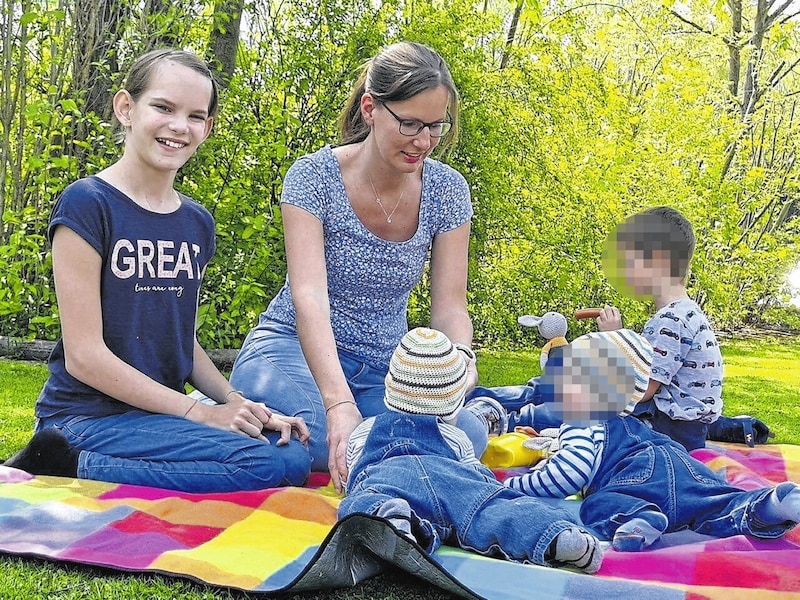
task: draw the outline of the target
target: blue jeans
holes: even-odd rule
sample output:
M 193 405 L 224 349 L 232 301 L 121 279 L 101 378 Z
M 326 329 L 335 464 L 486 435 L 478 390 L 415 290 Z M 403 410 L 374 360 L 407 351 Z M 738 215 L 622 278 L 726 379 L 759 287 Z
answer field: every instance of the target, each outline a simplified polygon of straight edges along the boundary
M 509 415 L 508 432 L 513 431 L 516 426 L 526 426 L 531 427 L 538 431 L 547 428 L 559 427 L 562 423 L 562 419 L 552 412 L 547 402 L 552 402 L 552 398 L 548 397 L 544 394 L 539 382 L 540 377 L 534 377 L 529 380 L 526 385 L 516 385 L 492 387 L 476 387 L 467 397 L 467 402 L 484 397 L 492 398 L 501 404 Z
M 728 485 L 708 467 L 690 456 L 682 446 L 667 436 L 653 431 L 635 417 L 616 417 L 606 422 L 605 442 L 601 463 L 581 505 L 580 516 L 586 526 L 611 539 L 619 526 L 635 517 L 643 510 L 657 511 L 665 515 L 669 522 L 666 533 L 687 529 L 719 538 L 745 534 L 767 539 L 781 537 L 795 523 L 770 524 L 759 521 L 752 508 L 770 493 L 772 488 L 748 491 Z
M 486 555 L 549 566 L 544 557 L 548 547 L 558 534 L 576 524 L 575 518 L 567 511 L 503 486 L 485 466 L 462 464 L 442 437 L 436 418 L 431 416 L 386 413 L 376 418 L 362 453 L 348 477 L 347 494 L 340 504 L 338 512 L 340 518 L 356 513 L 375 515 L 385 502 L 398 498 L 406 500 L 411 508 L 411 529 L 419 543 L 429 552 L 435 550 L 442 542 Z
M 674 420 L 656 407 L 655 402 L 652 398 L 650 400 L 638 402 L 632 414 L 640 418 L 647 420 L 655 431 L 665 434 L 683 445 L 686 450 L 690 451 L 700 448 L 704 448 L 710 424 L 698 421 Z
M 312 461 L 312 471 L 328 471 L 327 426 L 322 398 L 302 352 L 296 331 L 291 327 L 273 322 L 260 322 L 247 336 L 234 364 L 230 379 L 234 388 L 240 390 L 251 400 L 264 403 L 271 409 L 285 415 L 303 417 L 309 428 L 311 436 L 308 445 Z M 383 399 L 388 365 L 382 369 L 366 364 L 353 354 L 339 350 L 338 356 L 347 381 L 362 416 L 366 418 L 387 411 Z M 488 442 L 487 426 L 477 417 L 467 411 L 460 411 L 456 425 L 466 432 L 473 444 L 476 456 L 482 456 Z
M 242 435 L 218 429 L 178 417 L 132 410 L 121 414 L 99 417 L 72 416 L 41 419 L 36 424 L 36 431 L 49 427 L 55 427 L 61 430 L 73 446 L 81 450 L 78 463 L 78 478 L 166 488 L 191 493 L 209 493 L 259 489 L 289 485 L 302 485 L 311 471 L 307 449 L 294 438 L 286 445 L 277 447 L 278 433 L 267 433 L 270 444 Z

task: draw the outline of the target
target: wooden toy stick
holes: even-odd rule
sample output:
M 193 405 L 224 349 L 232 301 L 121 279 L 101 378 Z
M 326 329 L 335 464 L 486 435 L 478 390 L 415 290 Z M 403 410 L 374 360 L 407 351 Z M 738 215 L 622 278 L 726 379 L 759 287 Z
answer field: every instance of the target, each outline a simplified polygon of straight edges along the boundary
M 602 309 L 598 308 L 583 308 L 575 311 L 574 315 L 575 319 L 581 320 L 584 319 L 597 318 L 599 315 Z

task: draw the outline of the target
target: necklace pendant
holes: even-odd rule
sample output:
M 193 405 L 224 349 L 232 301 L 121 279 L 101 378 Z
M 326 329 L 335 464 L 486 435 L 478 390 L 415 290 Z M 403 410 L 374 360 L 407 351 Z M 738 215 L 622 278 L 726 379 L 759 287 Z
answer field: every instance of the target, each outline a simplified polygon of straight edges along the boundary
M 392 222 L 391 216 L 388 216 L 387 219 L 387 223 L 389 224 L 393 223 Z

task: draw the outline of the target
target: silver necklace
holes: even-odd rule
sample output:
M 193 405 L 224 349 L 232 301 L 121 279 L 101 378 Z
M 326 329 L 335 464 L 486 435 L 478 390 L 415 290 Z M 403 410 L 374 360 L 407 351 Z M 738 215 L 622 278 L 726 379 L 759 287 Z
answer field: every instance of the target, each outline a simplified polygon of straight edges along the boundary
M 384 207 L 383 203 L 381 199 L 378 195 L 373 182 L 370 175 L 368 173 L 367 176 L 375 196 L 375 200 L 378 205 L 385 216 L 387 224 L 392 224 L 392 218 L 399 206 L 399 205 L 403 198 L 405 193 L 405 188 L 401 193 L 394 208 L 390 213 L 387 213 Z

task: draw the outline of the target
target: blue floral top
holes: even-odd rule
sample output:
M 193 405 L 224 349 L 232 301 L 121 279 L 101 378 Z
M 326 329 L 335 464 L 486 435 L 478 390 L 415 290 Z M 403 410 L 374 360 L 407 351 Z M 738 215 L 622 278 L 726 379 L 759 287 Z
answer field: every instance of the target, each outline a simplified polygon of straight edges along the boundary
M 317 217 L 322 222 L 332 329 L 339 349 L 349 352 L 372 366 L 385 369 L 397 344 L 408 328 L 406 314 L 409 295 L 422 276 L 434 237 L 469 222 L 473 213 L 468 185 L 462 175 L 452 168 L 436 160 L 426 159 L 423 166 L 422 191 L 418 229 L 409 240 L 398 242 L 384 240 L 367 229 L 356 215 L 347 196 L 338 162 L 329 145 L 316 152 L 300 158 L 290 168 L 284 180 L 281 201 L 302 208 Z M 296 327 L 296 315 L 291 296 L 289 276 L 260 319 L 261 324 L 274 321 Z

